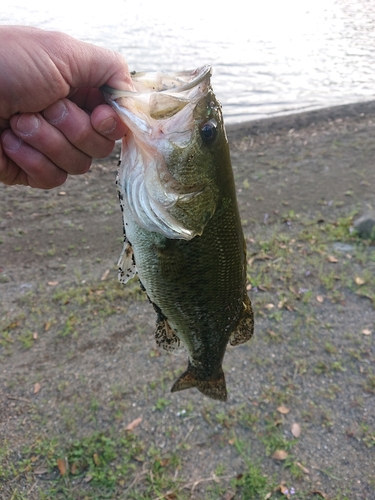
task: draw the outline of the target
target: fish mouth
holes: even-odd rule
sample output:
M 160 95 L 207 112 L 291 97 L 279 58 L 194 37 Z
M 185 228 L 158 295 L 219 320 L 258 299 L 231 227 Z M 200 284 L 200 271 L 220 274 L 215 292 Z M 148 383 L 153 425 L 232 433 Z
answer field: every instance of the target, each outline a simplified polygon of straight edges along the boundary
M 192 110 L 203 96 L 207 93 L 212 73 L 212 66 L 206 65 L 194 70 L 177 72 L 172 74 L 160 72 L 135 72 L 131 74 L 133 90 L 119 90 L 106 85 L 102 86 L 101 90 L 108 103 L 112 105 L 122 116 L 128 127 L 138 133 L 142 131 L 150 134 L 161 127 L 163 134 L 172 133 L 171 140 L 181 143 L 188 140 L 191 135 L 186 133 L 193 128 L 193 121 L 187 117 L 188 113 L 180 114 L 179 112 L 187 106 Z M 169 124 L 171 117 L 176 119 L 173 124 Z M 179 132 L 173 136 L 173 130 Z
M 171 75 L 160 72 L 133 72 L 131 73 L 134 90 L 125 90 L 115 89 L 107 85 L 103 85 L 100 89 L 106 98 L 112 100 L 116 100 L 122 97 L 134 97 L 140 94 L 156 92 L 157 93 L 181 93 L 193 89 L 212 75 L 212 67 L 209 65 L 205 65 L 192 71 L 185 71 L 177 72 Z
M 132 74 L 133 90 L 119 90 L 106 86 L 100 87 L 106 100 L 117 112 L 129 129 L 129 133 L 124 137 L 118 181 L 120 192 L 135 220 L 144 229 L 161 234 L 168 238 L 189 240 L 202 232 L 202 228 L 188 227 L 171 215 L 171 210 L 176 204 L 189 201 L 204 190 L 204 185 L 196 184 L 186 184 L 176 178 L 168 168 L 173 155 L 179 154 L 195 140 L 197 117 L 195 110 L 199 108 L 200 101 L 206 97 L 210 88 L 211 66 L 206 65 L 191 71 L 183 71 L 170 74 L 159 72 L 141 72 Z

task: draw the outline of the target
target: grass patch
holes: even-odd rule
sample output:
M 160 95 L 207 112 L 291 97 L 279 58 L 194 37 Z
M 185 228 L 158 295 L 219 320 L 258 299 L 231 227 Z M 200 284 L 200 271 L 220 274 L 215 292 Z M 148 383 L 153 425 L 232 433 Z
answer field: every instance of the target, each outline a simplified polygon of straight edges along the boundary
M 38 290 L 27 293 L 19 298 L 13 313 L 0 316 L 0 355 L 10 355 L 14 348 L 29 349 L 34 346 L 36 340 L 47 333 L 56 334 L 62 339 L 68 337 L 77 337 L 82 329 L 91 323 L 93 331 L 105 322 L 108 317 L 117 314 L 125 314 L 127 309 L 127 299 L 138 300 L 145 300 L 145 296 L 136 280 L 124 287 L 115 278 L 102 281 L 94 281 L 84 284 L 58 285 L 59 289 L 51 289 L 40 285 Z

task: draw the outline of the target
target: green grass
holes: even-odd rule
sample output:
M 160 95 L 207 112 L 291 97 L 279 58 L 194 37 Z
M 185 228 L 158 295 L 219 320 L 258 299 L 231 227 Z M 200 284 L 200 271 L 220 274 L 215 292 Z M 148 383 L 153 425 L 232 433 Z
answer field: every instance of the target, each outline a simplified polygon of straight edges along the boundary
M 245 500 L 249 499 L 262 500 L 267 497 L 265 495 L 272 493 L 275 486 L 275 483 L 268 478 L 257 464 L 253 464 L 249 461 L 246 461 L 246 465 L 243 473 L 236 479 L 232 483 L 238 494 L 238 498 Z M 272 498 L 271 494 L 268 498 Z
M 127 309 L 126 298 L 130 297 L 134 300 L 145 300 L 145 294 L 141 291 L 137 280 L 125 287 L 117 282 L 116 277 L 102 281 L 93 281 L 83 284 L 58 285 L 58 287 L 46 287 L 41 283 L 37 292 L 29 292 L 22 296 L 13 312 L 0 316 L 0 360 L 2 355 L 10 355 L 14 348 L 29 349 L 35 345 L 36 339 L 41 338 L 48 331 L 50 335 L 56 333 L 62 339 L 69 337 L 77 337 L 82 329 L 86 328 L 88 321 L 97 328 L 104 324 L 107 318 L 116 314 L 125 314 Z
M 58 436 L 40 435 L 15 455 L 9 442 L 0 450 L 0 473 L 7 484 L 26 484 L 30 486 L 36 481 L 39 498 L 73 499 L 82 498 L 88 499 L 125 498 L 137 500 L 153 500 L 161 498 L 188 500 L 198 484 L 205 486 L 199 498 L 210 500 L 221 498 L 228 490 L 236 494 L 235 498 L 261 500 L 267 495 L 271 499 L 281 498 L 279 478 L 267 475 L 264 471 L 264 460 L 273 461 L 271 454 L 277 449 L 285 449 L 289 456 L 282 464 L 282 470 L 288 471 L 291 481 L 301 478 L 301 470 L 295 463 L 299 460 L 293 450 L 297 440 L 286 439 L 282 432 L 282 423 L 277 414 L 257 410 L 246 404 L 219 412 L 215 411 L 215 405 L 207 404 L 202 410 L 206 415 L 206 421 L 212 421 L 211 426 L 221 425 L 224 431 L 221 435 L 222 446 L 229 444 L 233 451 L 241 460 L 242 466 L 235 476 L 227 471 L 227 465 L 223 462 L 216 463 L 212 476 L 192 479 L 183 474 L 187 454 L 197 452 L 186 441 L 192 427 L 184 440 L 180 440 L 174 448 L 161 449 L 150 441 L 142 439 L 142 431 L 138 434 L 121 430 L 116 424 L 105 431 L 92 431 L 81 437 L 67 438 L 77 433 L 77 429 L 72 429 L 69 434 L 62 433 Z M 160 397 L 155 399 L 155 411 L 162 413 L 170 406 Z M 164 435 L 170 440 L 178 432 L 178 428 L 164 428 Z M 188 420 L 194 409 L 190 404 L 181 417 Z M 22 500 L 28 497 L 14 491 L 14 499 Z M 91 414 L 97 410 L 96 402 L 91 402 Z M 371 442 L 371 431 L 364 429 L 369 443 Z M 199 424 L 198 415 L 194 416 L 195 425 Z
M 281 232 L 279 228 L 265 240 L 251 239 L 251 253 L 248 259 L 248 276 L 249 290 L 262 293 L 254 298 L 258 307 L 255 308 L 256 314 L 267 317 L 278 323 L 282 321 L 284 311 L 307 311 L 318 294 L 334 303 L 343 303 L 347 292 L 353 292 L 370 300 L 375 308 L 375 270 L 374 259 L 375 253 L 369 243 L 360 239 L 352 229 L 353 215 L 330 222 L 299 224 L 287 232 Z M 348 244 L 354 248 L 351 254 L 336 251 L 332 245 L 338 242 Z M 278 299 L 275 303 L 275 293 Z M 366 269 L 362 268 L 366 262 Z

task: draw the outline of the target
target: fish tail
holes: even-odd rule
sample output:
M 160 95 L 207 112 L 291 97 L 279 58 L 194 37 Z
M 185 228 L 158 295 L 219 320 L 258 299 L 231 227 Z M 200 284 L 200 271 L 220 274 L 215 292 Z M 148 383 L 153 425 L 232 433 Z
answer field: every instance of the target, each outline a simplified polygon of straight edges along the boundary
M 193 367 L 189 364 L 188 368 L 176 381 L 172 387 L 171 392 L 175 392 L 195 387 L 203 394 L 213 399 L 223 401 L 227 401 L 227 392 L 224 373 L 221 367 L 217 376 L 214 378 L 206 380 L 202 380 L 197 378 Z

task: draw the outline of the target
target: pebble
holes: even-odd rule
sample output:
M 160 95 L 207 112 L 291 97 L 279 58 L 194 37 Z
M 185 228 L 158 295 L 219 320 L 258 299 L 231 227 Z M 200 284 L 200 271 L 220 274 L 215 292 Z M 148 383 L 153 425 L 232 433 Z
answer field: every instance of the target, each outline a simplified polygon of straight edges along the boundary
M 371 211 L 357 219 L 354 223 L 354 227 L 358 233 L 359 236 L 363 238 L 375 240 L 375 211 Z
M 354 245 L 341 243 L 342 242 L 335 242 L 333 245 L 334 250 L 344 253 L 348 253 L 354 250 Z

